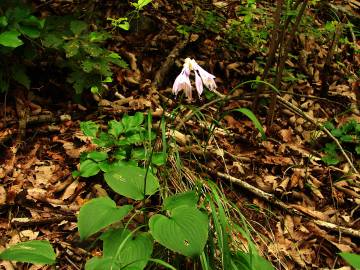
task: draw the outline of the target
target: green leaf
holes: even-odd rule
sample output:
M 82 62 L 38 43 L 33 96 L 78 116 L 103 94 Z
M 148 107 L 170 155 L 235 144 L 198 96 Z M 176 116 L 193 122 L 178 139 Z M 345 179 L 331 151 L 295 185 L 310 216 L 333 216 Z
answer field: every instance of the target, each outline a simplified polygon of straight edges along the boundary
M 167 154 L 162 152 L 156 152 L 155 154 L 154 152 L 152 158 L 151 163 L 157 166 L 160 166 L 165 164 L 167 159 Z
M 113 157 L 118 160 L 123 160 L 127 158 L 127 153 L 126 149 L 118 149 L 114 152 Z
M 84 239 L 106 227 L 107 226 L 119 221 L 127 215 L 133 208 L 131 205 L 127 205 L 119 207 L 116 206 L 115 202 L 108 197 L 101 197 L 99 198 L 93 199 L 80 208 L 80 212 L 78 218 L 78 227 L 81 239 Z
M 122 123 L 115 120 L 110 120 L 108 124 L 109 128 L 108 133 L 112 135 L 116 138 L 118 138 L 120 134 L 122 134 L 124 131 L 124 127 Z
M 146 171 L 147 170 L 131 165 L 125 167 L 115 171 L 111 171 L 104 174 L 105 181 L 114 191 L 123 196 L 137 200 L 140 200 L 144 198 L 144 182 Z M 145 195 L 151 195 L 157 192 L 159 186 L 159 182 L 156 176 L 149 172 L 148 171 L 146 183 L 146 188 Z
M 88 121 L 84 122 L 81 122 L 80 125 L 81 131 L 85 134 L 83 135 L 88 136 L 94 138 L 95 138 L 100 127 L 99 125 L 92 121 Z
M 168 197 L 164 200 L 163 206 L 163 210 L 168 210 L 170 211 L 176 208 L 181 206 L 196 207 L 198 200 L 198 196 L 197 196 L 195 191 L 190 191 L 181 193 Z
M 8 25 L 8 21 L 6 16 L 0 16 L 0 27 L 4 27 Z
M 133 130 L 137 130 L 138 127 L 143 123 L 144 119 L 144 114 L 140 112 L 136 112 L 134 116 L 125 115 L 121 120 L 126 132 L 132 131 Z
M 112 135 L 105 132 L 100 132 L 99 137 L 94 139 L 93 138 L 93 143 L 94 143 L 101 147 L 110 147 L 115 145 L 116 143 L 113 136 Z
M 24 66 L 16 65 L 14 65 L 12 69 L 12 78 L 16 81 L 21 84 L 28 89 L 30 88 L 31 81 L 30 80 L 27 74 L 26 75 L 26 70 Z
M 91 32 L 89 35 L 89 41 L 92 42 L 102 42 L 109 38 L 109 34 L 105 32 Z
M 57 35 L 53 34 L 48 34 L 42 39 L 42 43 L 45 47 L 52 48 L 58 48 L 63 44 L 64 40 Z
M 90 177 L 95 175 L 99 173 L 100 169 L 98 163 L 90 159 L 88 159 L 83 162 L 80 163 L 80 176 L 85 177 Z
M 355 150 L 358 155 L 360 155 L 360 145 L 359 145 L 355 147 Z
M 29 263 L 40 264 L 49 264 L 51 265 L 55 263 L 56 259 L 56 255 L 51 245 L 48 241 L 36 240 L 32 240 L 30 241 L 18 243 L 4 250 L 0 255 L 0 259 L 5 260 L 10 260 Z
M 156 240 L 165 247 L 182 254 L 186 256 L 195 256 L 202 253 L 208 237 L 208 219 L 207 215 L 203 213 L 195 207 L 184 206 L 180 206 L 171 211 L 170 217 L 158 214 L 151 217 L 149 221 L 150 232 Z
M 65 51 L 67 59 L 68 58 L 70 58 L 78 54 L 79 53 L 80 43 L 78 40 L 72 40 L 68 42 L 63 46 L 63 47 Z
M 258 269 L 265 270 L 274 270 L 274 268 L 271 263 L 262 257 L 257 254 L 246 253 L 244 252 L 238 251 L 234 260 L 234 262 L 239 269 L 248 270 Z
M 92 152 L 90 152 L 87 154 L 87 158 L 90 159 L 91 159 L 97 162 L 103 161 L 107 159 L 108 158 L 108 154 L 106 152 L 94 151 Z
M 234 109 L 233 111 L 239 112 L 243 114 L 249 118 L 252 121 L 254 125 L 258 130 L 261 134 L 262 135 L 262 139 L 265 140 L 266 138 L 265 132 L 261 124 L 255 115 L 252 111 L 246 108 L 240 108 L 238 109 Z
M 336 128 L 332 130 L 331 129 L 331 134 L 336 137 L 339 137 L 343 135 L 343 131 L 341 129 L 337 128 Z
M 335 129 L 335 125 L 334 127 L 333 123 L 329 122 L 326 122 L 324 125 L 325 128 L 331 131 L 331 130 Z
M 360 268 L 360 255 L 352 253 L 344 252 L 338 254 L 348 263 L 357 270 L 359 270 Z
M 20 32 L 25 35 L 29 37 L 34 39 L 39 37 L 41 32 L 39 30 L 37 27 L 25 25 L 21 25 L 19 28 Z
M 71 21 L 70 26 L 70 30 L 74 33 L 72 34 L 79 35 L 84 31 L 87 29 L 87 23 L 83 22 L 85 21 L 73 20 L 75 21 Z
M 15 48 L 20 46 L 24 43 L 23 42 L 22 40 L 18 38 L 21 34 L 17 31 L 16 30 L 12 30 L 10 31 L 6 31 L 1 33 L 0 36 L 0 45 L 2 45 L 6 47 Z
M 131 165 L 136 166 L 136 162 L 130 160 L 130 161 L 119 160 L 114 162 L 110 163 L 106 160 L 107 161 L 100 162 L 99 165 L 100 169 L 104 172 L 108 172 L 118 170 L 126 166 L 127 166 Z
M 94 257 L 92 258 L 86 262 L 85 269 L 86 270 L 100 270 L 121 269 L 120 263 L 116 261 L 112 258 L 96 257 Z
M 350 135 L 344 135 L 340 137 L 340 140 L 343 142 L 352 142 L 353 141 L 353 137 Z
M 339 159 L 338 155 L 337 155 L 328 154 L 321 158 L 322 162 L 323 161 L 328 165 L 334 165 L 338 164 L 341 160 Z
M 111 257 L 115 260 L 119 262 L 122 267 L 127 266 L 127 267 L 123 269 L 128 269 L 128 267 L 133 267 L 137 269 L 144 269 L 147 263 L 151 256 L 153 249 L 153 241 L 149 233 L 140 233 L 136 235 L 132 235 L 131 231 L 127 229 L 119 228 L 120 229 L 110 230 L 102 234 L 101 238 L 103 241 L 103 257 Z

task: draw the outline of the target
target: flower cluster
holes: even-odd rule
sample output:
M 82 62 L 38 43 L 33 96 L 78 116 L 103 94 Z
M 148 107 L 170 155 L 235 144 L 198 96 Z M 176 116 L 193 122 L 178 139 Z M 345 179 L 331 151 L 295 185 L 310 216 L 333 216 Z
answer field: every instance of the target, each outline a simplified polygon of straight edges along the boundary
M 215 76 L 209 73 L 202 68 L 197 63 L 194 59 L 186 58 L 181 73 L 177 77 L 174 83 L 172 90 L 176 96 L 179 92 L 179 91 L 183 90 L 187 98 L 190 100 L 192 99 L 192 88 L 190 80 L 190 74 L 193 69 L 195 76 L 195 84 L 197 92 L 200 98 L 203 91 L 204 84 L 208 89 L 212 91 L 216 89 Z

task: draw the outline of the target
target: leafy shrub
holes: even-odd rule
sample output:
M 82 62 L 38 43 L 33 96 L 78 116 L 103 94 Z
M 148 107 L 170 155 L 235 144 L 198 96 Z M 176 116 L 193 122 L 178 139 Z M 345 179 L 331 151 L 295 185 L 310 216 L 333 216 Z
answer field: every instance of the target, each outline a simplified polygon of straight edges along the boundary
M 87 22 L 73 19 L 75 18 L 64 16 L 62 17 L 50 16 L 45 19 L 41 19 L 35 16 L 28 6 L 21 4 L 21 1 L 6 1 L 0 4 L 0 10 L 4 10 L 3 15 L 0 11 L 0 55 L 4 61 L 3 66 L 0 70 L 0 92 L 8 91 L 10 82 L 14 80 L 29 89 L 31 82 L 26 70 L 27 64 L 38 58 L 47 57 L 48 65 L 57 65 L 60 69 L 64 69 L 68 73 L 67 80 L 73 87 L 78 95 L 84 90 L 92 89 L 92 92 L 98 93 L 104 90 L 104 83 L 112 82 L 112 76 L 111 65 L 113 64 L 125 69 L 128 65 L 123 61 L 119 55 L 104 48 L 104 43 L 110 36 L 107 32 L 101 31 L 91 31 Z M 45 48 L 40 48 L 41 43 Z M 54 63 L 49 59 L 55 59 Z M 12 68 L 7 69 L 8 65 Z

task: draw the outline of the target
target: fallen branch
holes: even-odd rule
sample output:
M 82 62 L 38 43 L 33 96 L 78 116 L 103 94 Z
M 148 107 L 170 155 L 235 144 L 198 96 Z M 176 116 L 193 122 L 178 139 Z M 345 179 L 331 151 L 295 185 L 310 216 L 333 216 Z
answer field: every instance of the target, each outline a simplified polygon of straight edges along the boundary
M 236 184 L 257 196 L 262 199 L 276 206 L 281 208 L 292 215 L 296 215 L 308 218 L 314 223 L 322 227 L 333 231 L 337 231 L 354 237 L 360 238 L 360 231 L 350 228 L 338 225 L 324 221 L 315 219 L 314 220 L 311 216 L 296 209 L 289 207 L 289 205 L 283 202 L 278 199 L 272 194 L 265 192 L 260 189 L 253 186 L 242 180 L 227 174 L 219 172 L 214 172 L 214 170 L 207 167 L 203 165 L 200 165 L 203 169 L 210 173 L 214 173 L 218 176 L 231 182 L 232 183 Z
M 66 215 L 68 216 L 63 216 L 50 218 L 40 219 L 30 219 L 26 218 L 18 219 L 15 218 L 10 221 L 11 225 L 18 227 L 31 226 L 36 226 L 48 224 L 57 224 L 63 221 L 75 222 L 77 221 L 77 217 L 74 215 Z

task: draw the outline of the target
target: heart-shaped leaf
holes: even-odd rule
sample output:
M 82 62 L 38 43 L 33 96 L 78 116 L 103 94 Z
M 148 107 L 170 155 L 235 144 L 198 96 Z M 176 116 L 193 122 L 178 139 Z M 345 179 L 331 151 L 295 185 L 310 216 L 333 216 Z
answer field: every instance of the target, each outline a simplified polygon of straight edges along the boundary
M 0 259 L 7 260 L 12 260 L 22 262 L 38 264 L 54 264 L 56 259 L 56 255 L 51 245 L 48 241 L 32 240 L 33 241 L 21 242 L 16 244 L 3 251 L 0 255 Z
M 207 215 L 203 213 L 195 207 L 190 207 L 185 205 L 176 208 L 171 211 L 170 217 L 158 214 L 151 217 L 149 221 L 149 225 L 151 233 L 155 239 L 157 241 L 164 246 L 172 250 L 180 253 L 186 256 L 192 256 L 199 255 L 203 250 L 208 237 L 208 219 Z
M 181 193 L 168 197 L 164 200 L 163 206 L 163 210 L 172 210 L 178 207 L 183 206 L 196 207 L 198 200 L 198 196 L 197 196 L 195 191 L 188 191 L 190 192 L 185 192 Z
M 99 198 L 93 199 L 80 208 L 80 212 L 78 218 L 78 227 L 81 239 L 84 239 L 97 232 L 107 226 L 115 222 L 119 221 L 124 217 L 134 208 L 130 205 L 126 205 L 121 207 L 117 207 L 114 201 L 107 197 L 101 197 Z
M 131 165 L 112 171 L 104 173 L 104 177 L 106 182 L 114 191 L 123 196 L 137 200 L 140 200 L 144 198 L 144 182 L 146 171 L 147 170 Z M 148 172 L 146 182 L 146 186 L 145 195 L 152 195 L 158 190 L 159 186 L 159 182 L 157 178 L 150 172 Z
M 120 262 L 121 267 L 128 266 L 123 269 L 133 268 L 140 269 L 144 269 L 147 263 L 151 256 L 153 248 L 153 242 L 152 238 L 149 233 L 142 233 L 135 235 L 131 235 L 131 231 L 126 229 L 121 228 L 105 232 L 101 237 L 103 241 L 103 257 L 111 257 Z

